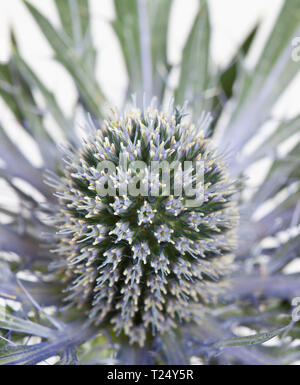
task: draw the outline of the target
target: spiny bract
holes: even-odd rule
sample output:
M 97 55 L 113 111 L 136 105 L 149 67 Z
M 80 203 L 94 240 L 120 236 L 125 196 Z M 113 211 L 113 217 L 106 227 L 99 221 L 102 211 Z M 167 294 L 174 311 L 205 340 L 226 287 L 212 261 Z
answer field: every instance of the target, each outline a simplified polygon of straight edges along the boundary
M 120 118 L 115 114 L 85 140 L 81 148 L 68 150 L 61 176 L 55 184 L 60 205 L 55 219 L 58 229 L 59 247 L 54 251 L 60 255 L 60 266 L 68 283 L 68 301 L 86 310 L 95 325 L 112 324 L 117 332 L 122 332 L 129 337 L 130 342 L 144 345 L 147 337 L 175 328 L 181 322 L 200 322 L 204 304 L 215 300 L 222 285 L 219 279 L 227 273 L 229 256 L 234 244 L 234 237 L 237 215 L 233 197 L 235 189 L 224 168 L 224 163 L 212 148 L 211 144 L 202 131 L 183 119 L 183 111 L 176 109 L 167 114 L 150 107 L 145 113 L 136 109 Z M 170 195 L 163 194 L 165 185 L 150 174 L 150 164 L 154 161 L 178 162 L 182 165 L 189 160 L 193 162 L 203 160 L 203 201 L 189 207 L 185 191 L 180 197 L 173 194 L 178 175 L 172 169 L 170 173 Z M 119 162 L 121 154 L 126 154 L 127 165 L 134 161 L 143 161 L 147 166 L 144 178 L 149 178 L 148 190 L 138 194 L 119 195 L 121 188 L 128 184 L 129 179 L 139 176 L 139 170 L 121 169 Z M 99 194 L 99 187 L 104 180 L 116 189 L 116 196 Z M 99 170 L 99 163 L 109 161 L 115 166 L 117 171 L 108 177 L 105 170 Z M 160 194 L 151 196 L 151 187 L 158 187 Z

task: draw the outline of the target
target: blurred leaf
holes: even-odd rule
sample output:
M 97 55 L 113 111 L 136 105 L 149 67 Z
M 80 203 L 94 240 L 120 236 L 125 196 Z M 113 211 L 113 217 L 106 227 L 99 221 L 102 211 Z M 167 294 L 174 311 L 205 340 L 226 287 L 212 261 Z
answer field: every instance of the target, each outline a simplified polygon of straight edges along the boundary
M 67 0 L 63 1 L 59 0 L 55 0 L 55 2 L 60 18 L 63 29 L 65 33 L 70 39 L 72 45 L 78 56 L 82 58 L 85 67 L 90 69 L 90 71 L 94 73 L 95 69 L 95 65 L 96 53 L 93 47 L 93 45 L 90 28 L 89 0 Z
M 0 157 L 5 163 L 5 168 L 0 170 L 0 175 L 6 179 L 10 182 L 14 177 L 18 177 L 26 181 L 33 186 L 39 191 L 43 194 L 51 199 L 48 188 L 44 183 L 42 174 L 40 170 L 35 168 L 27 159 L 12 141 L 6 133 L 0 123 Z
M 34 345 L 32 346 L 27 346 L 23 345 L 25 346 L 7 346 L 3 348 L 0 349 L 0 365 L 26 364 L 28 362 L 28 358 L 36 352 L 38 352 L 38 347 Z M 36 363 L 40 362 L 40 360 L 37 362 Z
M 134 346 L 127 344 L 129 343 L 123 343 L 125 344 L 120 344 L 116 358 L 117 362 L 123 365 L 137 365 L 141 364 L 146 365 L 153 365 L 153 359 L 152 355 L 149 350 L 145 347 L 140 348 L 139 346 Z
M 116 15 L 116 19 L 111 23 L 119 40 L 124 57 L 129 77 L 129 94 L 136 93 L 140 95 L 143 91 L 143 81 L 141 61 L 140 36 L 139 25 L 137 0 L 126 1 L 122 0 L 114 0 Z
M 259 225 L 261 228 L 261 234 L 266 234 L 266 236 L 270 235 L 274 235 L 276 232 L 288 229 L 292 224 L 293 215 L 296 207 L 299 203 L 300 197 L 300 189 L 298 188 L 295 192 L 291 194 L 281 203 L 275 206 L 271 213 L 262 219 Z M 267 231 L 263 231 L 265 225 Z
M 272 274 L 277 273 L 281 270 L 292 260 L 300 256 L 300 235 L 299 235 L 292 238 L 283 244 L 277 249 L 275 254 L 271 257 L 265 268 L 267 274 Z
M 21 318 L 7 314 L 1 317 L 0 312 L 0 328 L 4 328 L 10 330 L 14 330 L 21 333 L 26 333 L 30 336 L 40 336 L 48 340 L 29 346 L 24 345 L 20 346 L 6 346 L 0 350 L 0 364 L 10 364 L 34 365 L 57 355 L 61 356 L 62 362 L 68 362 L 71 364 L 75 362 L 74 349 L 77 345 L 94 337 L 96 333 L 94 329 L 80 323 L 65 324 L 61 323 L 61 329 L 50 329 Z M 71 352 L 71 358 L 69 355 Z
M 168 30 L 170 19 L 170 12 L 172 4 L 172 0 L 148 0 L 149 13 L 151 22 L 151 42 L 152 52 L 153 74 L 153 95 L 158 97 L 159 105 L 162 101 L 165 87 L 170 68 L 167 59 L 167 52 Z
M 236 169 L 240 171 L 244 169 L 250 164 L 255 162 L 266 156 L 274 156 L 277 152 L 278 146 L 290 138 L 296 133 L 300 132 L 300 115 L 288 121 L 285 121 L 279 124 L 276 128 L 273 134 L 266 138 L 263 143 L 256 148 L 251 154 L 243 158 Z
M 119 40 L 125 61 L 129 78 L 129 94 L 136 94 L 140 102 L 144 92 L 150 94 L 145 96 L 150 100 L 152 95 L 158 98 L 159 104 L 162 100 L 170 67 L 167 62 L 167 45 L 169 18 L 172 0 L 133 0 L 125 2 L 121 0 L 115 0 L 116 19 L 111 23 Z
M 171 333 L 165 334 L 161 337 L 162 347 L 165 357 L 166 357 L 167 365 L 187 365 L 189 364 L 189 360 L 184 351 L 181 344 L 180 339 L 175 333 L 169 332 Z
M 18 51 L 15 49 L 14 58 L 15 62 L 19 70 L 31 85 L 39 90 L 44 98 L 47 107 L 49 111 L 59 126 L 65 133 L 69 133 L 71 135 L 72 126 L 71 123 L 65 116 L 57 102 L 52 92 L 49 91 L 43 83 L 32 70 L 28 65 L 21 57 Z
M 243 82 L 239 79 L 240 83 L 237 89 L 236 100 L 236 105 L 233 111 L 231 119 L 226 129 L 222 134 L 219 142 L 226 146 L 231 145 L 233 151 L 240 150 L 249 139 L 256 133 L 258 128 L 262 125 L 269 116 L 272 108 L 278 99 L 299 71 L 299 65 L 292 60 L 291 53 L 292 48 L 291 45 L 292 38 L 298 34 L 300 30 L 300 4 L 298 0 L 285 1 L 280 13 L 273 29 L 259 59 L 257 64 L 251 73 L 243 77 Z
M 0 65 L 0 96 L 14 115 L 17 120 L 30 136 L 31 135 L 38 144 L 41 150 L 41 156 L 48 165 L 49 169 L 53 166 L 53 154 L 55 146 L 53 140 L 43 126 L 43 115 L 41 110 L 35 101 L 32 90 L 27 81 L 20 72 L 16 64 L 14 57 L 12 57 L 7 64 Z M 12 41 L 15 45 L 13 36 L 12 35 Z
M 266 182 L 266 186 L 263 184 L 259 195 L 251 199 L 251 203 L 248 204 L 248 213 L 244 213 L 243 216 L 248 215 L 250 219 L 239 228 L 240 236 L 240 245 L 236 253 L 238 257 L 249 258 L 249 254 L 253 248 L 253 244 L 258 244 L 262 239 L 276 235 L 280 231 L 284 231 L 295 225 L 293 223 L 295 211 L 300 199 L 300 192 L 299 187 L 287 195 L 284 200 L 279 203 L 272 202 L 272 201 L 267 202 L 268 198 L 272 198 L 272 194 L 286 182 L 287 177 L 280 176 L 280 172 L 279 174 L 273 174 L 272 179 L 274 180 L 275 188 L 272 188 L 272 182 Z M 271 205 L 271 210 L 258 221 L 250 220 L 253 212 L 260 209 L 258 203 L 264 204 L 266 202 Z M 289 174 L 294 167 L 285 168 Z M 276 252 L 276 248 L 272 254 L 273 256 Z M 263 200 L 264 195 L 266 197 L 266 201 Z M 270 191 L 267 190 L 269 185 Z
M 36 21 L 55 53 L 57 59 L 68 71 L 72 77 L 77 87 L 85 107 L 99 118 L 103 117 L 103 104 L 105 101 L 104 96 L 95 78 L 94 74 L 90 72 L 90 68 L 85 66 L 77 52 L 74 49 L 69 43 L 69 39 L 63 31 L 59 33 L 41 13 L 31 4 L 28 1 L 24 0 L 24 3 L 31 14 Z
M 229 363 L 245 365 L 285 365 L 290 364 L 296 361 L 299 357 L 299 349 L 297 353 L 297 348 L 293 349 L 285 346 L 281 347 L 276 347 L 276 352 L 271 352 L 270 347 L 262 346 L 252 346 L 250 347 L 246 345 L 241 347 L 227 347 L 220 352 L 220 358 L 224 357 L 226 359 L 225 363 L 228 364 Z
M 41 239 L 30 234 L 25 229 L 21 233 L 20 229 L 15 229 L 12 225 L 0 224 L 0 242 L 1 250 L 3 251 L 16 253 L 27 261 L 39 261 L 43 260 L 48 263 L 50 259 L 50 252 L 42 249 L 40 245 Z
M 69 348 L 62 352 L 60 361 L 57 362 L 56 365 L 63 365 L 61 366 L 68 365 L 76 365 L 78 364 L 78 360 L 76 354 L 76 352 L 74 348 Z
M 65 285 L 51 282 L 37 281 L 39 282 L 32 282 L 20 280 L 21 283 L 36 300 L 41 306 L 51 306 L 55 305 L 60 304 L 63 298 L 62 293 Z M 10 270 L 8 266 L 0 262 L 0 297 L 2 298 L 20 302 L 24 305 L 27 304 L 32 306 L 32 304 L 20 286 L 15 275 Z
M 62 26 L 66 33 L 73 42 L 75 46 L 83 46 L 86 38 L 89 33 L 90 26 L 89 9 L 89 0 L 65 0 L 67 1 L 54 0 L 61 20 Z
M 17 119 L 29 133 L 36 137 L 42 136 L 41 129 L 41 116 L 33 97 L 32 90 L 17 69 L 14 60 L 12 59 L 6 64 L 0 65 L 0 94 L 7 105 L 12 111 Z
M 270 332 L 259 333 L 257 334 L 245 337 L 237 337 L 219 341 L 215 343 L 215 347 L 220 348 L 222 348 L 230 346 L 241 346 L 259 344 L 263 343 L 267 341 L 268 341 L 281 333 L 286 330 L 286 327 L 278 329 L 277 329 Z
M 24 333 L 35 336 L 41 336 L 39 337 L 49 338 L 53 336 L 54 330 L 41 325 L 30 321 L 7 313 L 4 307 L 0 307 L 0 329 L 12 330 L 17 332 Z
M 258 29 L 258 23 L 250 32 L 249 34 L 238 49 L 237 53 L 236 53 L 226 69 L 220 73 L 217 87 L 218 89 L 218 94 L 214 98 L 214 100 L 211 113 L 212 113 L 213 120 L 210 127 L 210 136 L 212 136 L 224 107 L 233 94 L 233 89 L 236 83 L 237 75 L 238 77 L 239 66 L 241 66 L 244 58 L 248 52 L 255 37 Z
M 175 103 L 181 105 L 187 100 L 197 117 L 207 104 L 205 93 L 210 85 L 211 80 L 210 69 L 210 25 L 208 9 L 206 1 L 202 1 L 201 6 L 197 14 L 193 25 L 185 46 L 183 51 L 179 84 L 175 94 Z
M 299 295 L 300 285 L 300 276 L 299 272 L 294 274 L 289 274 L 287 275 L 279 274 L 268 276 L 260 276 L 248 275 L 245 279 L 245 277 L 242 278 L 238 277 L 234 278 L 232 287 L 229 291 L 231 295 L 235 298 L 241 298 L 252 297 L 255 295 L 258 297 L 277 298 L 281 299 L 290 300 L 295 297 Z
M 13 86 L 10 72 L 8 64 L 0 64 L 0 95 L 4 101 L 11 110 L 14 115 L 16 116 L 17 120 L 21 122 L 23 118 L 22 114 L 20 111 L 16 101 L 14 95 L 16 92 L 16 88 Z
M 250 32 L 234 57 L 226 70 L 221 74 L 220 79 L 220 83 L 225 94 L 227 99 L 231 99 L 233 92 L 233 87 L 235 83 L 237 75 L 238 67 L 238 62 L 247 54 L 256 35 L 258 28 L 258 23 Z
M 252 199 L 252 203 L 256 206 L 275 196 L 278 192 L 287 186 L 287 182 L 290 181 L 288 184 L 292 183 L 294 178 L 290 178 L 292 172 L 298 168 L 300 164 L 300 152 L 295 151 L 296 153 L 288 155 L 288 158 L 274 160 L 272 165 L 263 182 L 256 193 L 254 195 Z M 298 147 L 300 150 L 300 145 Z
M 44 361 L 54 356 L 59 355 L 61 351 L 63 351 L 65 345 L 67 345 L 63 338 L 59 341 L 58 337 L 55 341 L 48 342 L 48 341 L 28 346 L 24 345 L 20 346 L 8 346 L 4 348 L 0 349 L 0 365 L 35 365 Z
M 109 364 L 120 364 L 120 362 L 114 357 L 117 349 L 117 344 L 116 346 L 106 338 L 107 332 L 99 335 L 87 342 L 83 344 L 77 352 L 80 363 L 86 365 Z

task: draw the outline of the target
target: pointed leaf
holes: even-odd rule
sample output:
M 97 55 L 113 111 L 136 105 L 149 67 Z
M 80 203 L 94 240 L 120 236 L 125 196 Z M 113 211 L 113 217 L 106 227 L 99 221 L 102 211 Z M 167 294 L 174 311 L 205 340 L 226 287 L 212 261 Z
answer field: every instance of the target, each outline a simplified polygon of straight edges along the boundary
M 286 328 L 286 327 L 278 329 L 269 332 L 259 333 L 250 336 L 244 337 L 237 337 L 219 341 L 215 343 L 215 347 L 220 348 L 222 348 L 231 346 L 240 346 L 251 345 L 260 344 L 266 342 L 282 333 Z
M 202 1 L 194 23 L 183 52 L 181 68 L 181 73 L 178 87 L 175 93 L 175 103 L 182 105 L 187 100 L 194 111 L 199 115 L 200 113 L 207 104 L 205 93 L 210 85 L 211 79 L 209 66 L 210 50 L 210 25 L 208 9 L 206 1 Z
M 90 69 L 90 71 L 94 73 L 95 69 L 95 62 L 96 54 L 93 45 L 90 28 L 89 1 L 87 0 L 67 0 L 65 1 L 55 0 L 55 2 L 60 18 L 63 29 L 65 33 L 70 39 L 72 45 L 79 57 L 81 57 L 86 67 Z
M 258 129 L 266 120 L 269 116 L 272 108 L 299 71 L 299 64 L 292 60 L 291 49 L 291 39 L 300 32 L 300 3 L 296 0 L 291 0 L 284 3 L 277 20 L 259 60 L 256 66 L 250 74 L 244 78 L 243 84 L 240 84 L 236 98 L 236 105 L 229 124 L 220 137 L 219 142 L 228 147 L 230 145 L 233 151 L 240 150 L 251 137 L 256 133 Z
M 91 68 L 85 68 L 80 57 L 79 57 L 77 53 L 69 43 L 69 39 L 64 32 L 59 33 L 50 23 L 46 17 L 44 16 L 31 4 L 28 1 L 24 0 L 24 3 L 31 14 L 36 21 L 55 53 L 57 59 L 68 71 L 73 78 L 78 89 L 84 105 L 89 110 L 98 117 L 102 117 L 102 113 L 104 98 L 103 94 L 93 74 L 88 70 Z
M 258 25 L 255 26 L 250 32 L 242 44 L 237 53 L 226 70 L 221 74 L 220 81 L 223 90 L 227 98 L 230 99 L 233 93 L 233 87 L 235 83 L 236 78 L 238 69 L 238 63 L 243 57 L 247 54 L 251 46 L 258 29 Z
M 38 324 L 30 321 L 7 313 L 3 307 L 0 307 L 0 329 L 12 330 L 17 332 L 24 333 L 31 335 L 43 337 L 48 338 L 53 336 L 53 330 L 44 326 Z
M 172 0 L 149 0 L 148 4 L 151 23 L 151 47 L 152 51 L 153 75 L 153 95 L 158 97 L 159 103 L 161 103 L 170 67 L 167 60 L 167 52 L 168 30 L 170 18 L 170 12 L 172 4 Z
M 49 91 L 43 83 L 32 70 L 28 65 L 21 57 L 17 51 L 16 51 L 14 56 L 16 65 L 17 65 L 20 71 L 32 86 L 37 88 L 41 93 L 49 110 L 59 126 L 67 133 L 71 133 L 72 127 L 71 123 L 65 116 L 57 102 L 52 92 Z
M 141 60 L 140 37 L 137 0 L 126 1 L 122 0 L 114 0 L 116 15 L 116 19 L 111 23 L 119 40 L 124 57 L 129 77 L 129 93 L 136 93 L 140 95 L 143 91 L 143 80 Z

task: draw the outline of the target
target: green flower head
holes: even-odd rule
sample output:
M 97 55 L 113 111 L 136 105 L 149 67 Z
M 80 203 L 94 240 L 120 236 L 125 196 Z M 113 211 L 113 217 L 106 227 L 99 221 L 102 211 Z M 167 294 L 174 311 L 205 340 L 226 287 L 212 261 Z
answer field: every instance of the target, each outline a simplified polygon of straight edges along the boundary
M 99 128 L 93 131 L 78 150 L 67 150 L 61 178 L 56 183 L 59 205 L 56 215 L 56 225 L 58 229 L 59 246 L 55 251 L 60 257 L 59 267 L 63 273 L 67 286 L 67 301 L 83 309 L 95 325 L 112 325 L 116 332 L 123 332 L 131 342 L 143 346 L 148 336 L 166 332 L 183 322 L 201 322 L 205 304 L 216 300 L 224 282 L 220 281 L 227 272 L 231 258 L 230 253 L 235 243 L 235 229 L 237 222 L 237 212 L 234 199 L 235 186 L 226 173 L 224 161 L 217 155 L 203 131 L 184 119 L 183 111 L 176 109 L 167 114 L 150 107 L 144 112 L 136 109 L 118 118 L 115 113 Z M 197 164 L 197 173 L 193 167 L 185 166 Z

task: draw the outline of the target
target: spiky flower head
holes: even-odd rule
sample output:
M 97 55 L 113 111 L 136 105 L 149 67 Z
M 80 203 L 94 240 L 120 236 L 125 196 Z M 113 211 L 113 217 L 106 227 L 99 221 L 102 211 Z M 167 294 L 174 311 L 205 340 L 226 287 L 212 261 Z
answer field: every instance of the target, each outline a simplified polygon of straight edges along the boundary
M 177 108 L 168 114 L 160 112 L 153 108 L 149 108 L 143 112 L 137 109 L 119 118 L 115 112 L 102 126 L 92 132 L 79 149 L 67 151 L 65 163 L 56 187 L 59 204 L 56 219 L 60 246 L 54 251 L 60 255 L 59 266 L 68 285 L 66 300 L 86 311 L 92 322 L 97 325 L 112 325 L 116 332 L 122 332 L 133 343 L 144 344 L 148 336 L 152 336 L 157 332 L 162 333 L 176 327 L 180 322 L 201 322 L 204 304 L 215 300 L 222 285 L 221 277 L 226 274 L 228 266 L 228 256 L 232 250 L 237 216 L 233 195 L 235 191 L 233 183 L 227 177 L 224 163 L 202 131 L 184 119 L 183 112 Z M 200 165 L 200 172 L 183 167 L 189 163 Z M 158 167 L 158 173 L 153 173 L 153 165 Z M 162 180 L 167 174 L 169 180 Z M 167 165 L 178 165 L 173 168 Z

